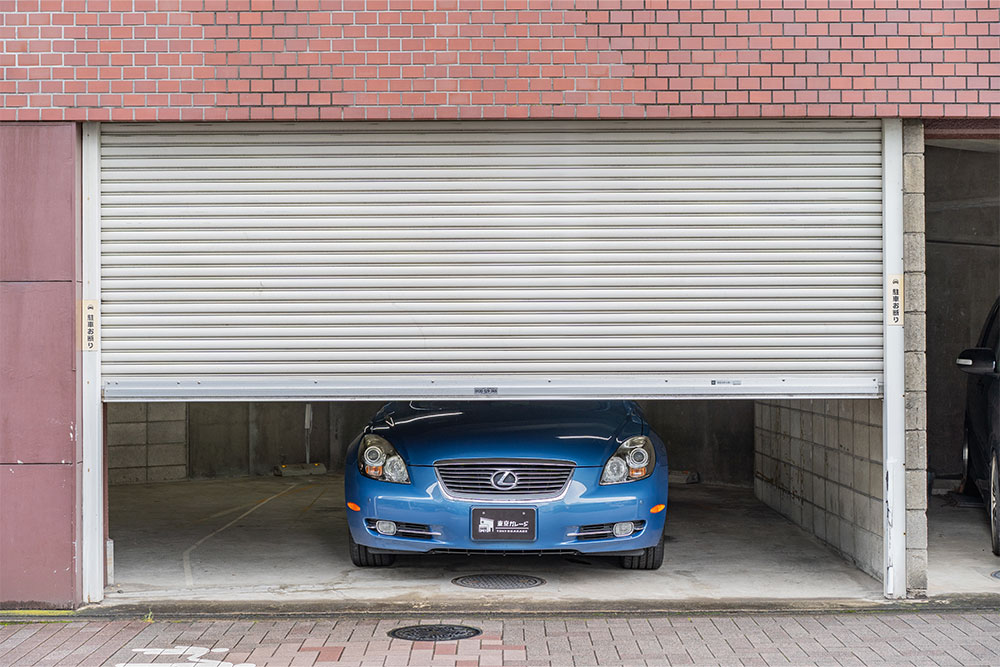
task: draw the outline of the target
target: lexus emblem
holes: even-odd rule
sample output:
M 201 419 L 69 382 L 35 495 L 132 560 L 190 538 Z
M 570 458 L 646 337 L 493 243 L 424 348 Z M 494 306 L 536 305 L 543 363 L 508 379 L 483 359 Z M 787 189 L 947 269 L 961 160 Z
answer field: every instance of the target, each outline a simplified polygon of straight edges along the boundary
M 517 485 L 518 479 L 515 473 L 509 470 L 498 470 L 491 477 L 491 485 L 498 490 L 507 491 L 514 489 Z

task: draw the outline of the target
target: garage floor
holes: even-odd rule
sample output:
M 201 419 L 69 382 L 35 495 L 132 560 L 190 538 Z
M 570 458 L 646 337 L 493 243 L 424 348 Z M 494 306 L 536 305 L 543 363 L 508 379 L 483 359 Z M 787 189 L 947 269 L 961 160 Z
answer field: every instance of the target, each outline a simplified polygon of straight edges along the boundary
M 615 559 L 583 557 L 519 557 L 401 556 L 390 569 L 358 569 L 351 565 L 344 537 L 346 528 L 341 476 L 322 477 L 229 479 L 111 487 L 110 494 L 110 533 L 115 545 L 115 584 L 108 589 L 107 605 L 157 600 L 198 601 L 351 601 L 420 607 L 553 602 L 569 607 L 626 601 L 813 599 L 881 599 L 881 584 L 853 567 L 753 497 L 751 489 L 697 485 L 672 486 L 667 529 L 667 554 L 662 569 L 652 572 L 622 570 Z M 451 578 L 471 573 L 523 573 L 545 578 L 545 586 L 520 591 L 486 592 L 453 586 Z
M 990 576 L 994 572 L 1000 572 L 1000 559 L 993 554 L 990 545 L 990 531 L 986 509 L 977 498 L 950 494 L 942 496 L 930 496 L 928 511 L 928 595 L 965 594 L 1000 594 L 1000 579 Z

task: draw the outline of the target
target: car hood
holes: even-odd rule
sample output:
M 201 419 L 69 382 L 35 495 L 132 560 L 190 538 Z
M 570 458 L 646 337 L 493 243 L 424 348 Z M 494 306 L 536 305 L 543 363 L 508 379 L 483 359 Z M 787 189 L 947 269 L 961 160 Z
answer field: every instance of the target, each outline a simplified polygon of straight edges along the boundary
M 643 421 L 621 402 L 589 402 L 579 406 L 540 404 L 508 404 L 472 405 L 435 403 L 431 409 L 414 409 L 415 403 L 383 408 L 366 430 L 388 439 L 411 466 L 427 466 L 443 460 L 473 458 L 531 458 L 569 460 L 580 466 L 602 466 L 624 440 L 643 433 Z

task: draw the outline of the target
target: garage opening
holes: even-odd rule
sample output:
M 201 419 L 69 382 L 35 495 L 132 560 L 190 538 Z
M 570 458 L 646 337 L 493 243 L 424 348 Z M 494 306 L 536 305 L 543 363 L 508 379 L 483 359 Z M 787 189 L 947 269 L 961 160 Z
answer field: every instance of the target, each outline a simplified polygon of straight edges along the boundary
M 881 523 L 878 464 L 869 457 L 873 437 L 881 453 L 881 440 L 867 410 L 881 410 L 877 401 L 846 401 L 850 415 L 837 402 L 785 401 L 773 404 L 748 401 L 641 401 L 641 410 L 667 446 L 673 474 L 669 491 L 664 564 L 658 571 L 638 572 L 621 569 L 617 558 L 582 554 L 535 556 L 398 556 L 392 568 L 356 568 L 349 559 L 343 482 L 344 450 L 380 405 L 372 402 L 309 403 L 313 417 L 308 434 L 305 428 L 306 402 L 209 403 L 108 403 L 109 535 L 113 541 L 114 566 L 106 603 L 125 604 L 153 601 L 320 600 L 334 597 L 361 605 L 419 601 L 444 608 L 486 599 L 516 601 L 527 605 L 657 603 L 671 601 L 755 599 L 879 599 L 882 585 L 873 577 L 881 567 Z M 484 592 L 452 585 L 454 577 L 484 573 L 525 575 L 543 578 L 545 585 L 528 590 Z M 307 436 L 311 461 L 328 467 L 328 475 L 274 476 L 274 466 L 304 462 Z M 854 488 L 855 480 L 873 479 L 872 488 Z M 854 437 L 864 440 L 863 451 L 854 451 Z
M 928 466 L 933 474 L 928 512 L 928 589 L 931 594 L 963 593 L 967 594 L 1000 593 L 1000 580 L 990 575 L 1000 570 L 1000 558 L 993 554 L 989 511 L 988 460 L 991 442 L 990 424 L 997 424 L 999 399 L 989 376 L 974 376 L 961 372 L 955 360 L 963 350 L 977 346 L 994 303 L 1000 296 L 1000 133 L 995 128 L 930 124 L 927 130 L 926 165 L 927 356 L 927 380 Z M 986 344 L 996 353 L 996 334 Z
M 154 566 L 165 535 L 183 534 L 180 576 L 187 587 L 203 559 L 239 528 L 277 513 L 237 553 L 244 558 L 319 507 L 336 513 L 336 474 L 346 443 L 373 410 L 369 403 L 404 396 L 424 400 L 641 398 L 657 431 L 673 441 L 672 467 L 701 472 L 702 484 L 678 485 L 675 500 L 685 563 L 724 553 L 707 576 L 678 571 L 694 585 L 635 590 L 635 596 L 731 596 L 752 569 L 771 574 L 761 590 L 813 597 L 866 596 L 885 571 L 885 593 L 900 596 L 903 557 L 885 558 L 875 506 L 902 504 L 901 496 L 875 494 L 873 470 L 884 465 L 894 489 L 902 490 L 902 219 L 900 202 L 902 136 L 900 123 L 834 120 L 637 123 L 376 123 L 87 126 L 86 172 L 101 196 L 90 217 L 99 223 L 100 241 L 91 245 L 100 288 L 88 287 L 90 309 L 100 306 L 99 367 L 90 374 L 107 406 L 108 452 L 112 530 L 132 525 L 117 541 L 115 581 L 125 582 L 129 549 L 144 548 Z M 293 480 L 266 475 L 276 464 L 303 462 L 308 438 L 311 462 L 325 463 L 333 474 Z M 895 461 L 877 457 L 884 394 Z M 185 505 L 194 528 L 143 526 L 146 516 L 181 521 L 173 508 Z M 301 562 L 283 552 L 253 567 L 264 573 Z M 844 578 L 803 588 L 818 569 Z M 743 534 L 722 545 L 720 520 Z M 168 494 L 162 499 L 135 496 L 153 485 Z M 754 542 L 747 524 L 776 539 Z M 235 577 L 275 587 L 274 578 Z M 147 595 L 150 584 L 136 581 L 135 595 Z M 901 522 L 893 546 L 903 550 Z

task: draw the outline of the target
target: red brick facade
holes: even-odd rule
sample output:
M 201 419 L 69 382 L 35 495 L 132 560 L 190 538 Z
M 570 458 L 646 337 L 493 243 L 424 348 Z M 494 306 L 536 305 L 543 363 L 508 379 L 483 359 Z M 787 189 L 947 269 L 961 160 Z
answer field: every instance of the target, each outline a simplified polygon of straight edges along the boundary
M 1000 0 L 721 0 L 163 0 L 0 0 L 0 120 L 209 120 L 294 119 L 773 117 L 1000 117 Z

